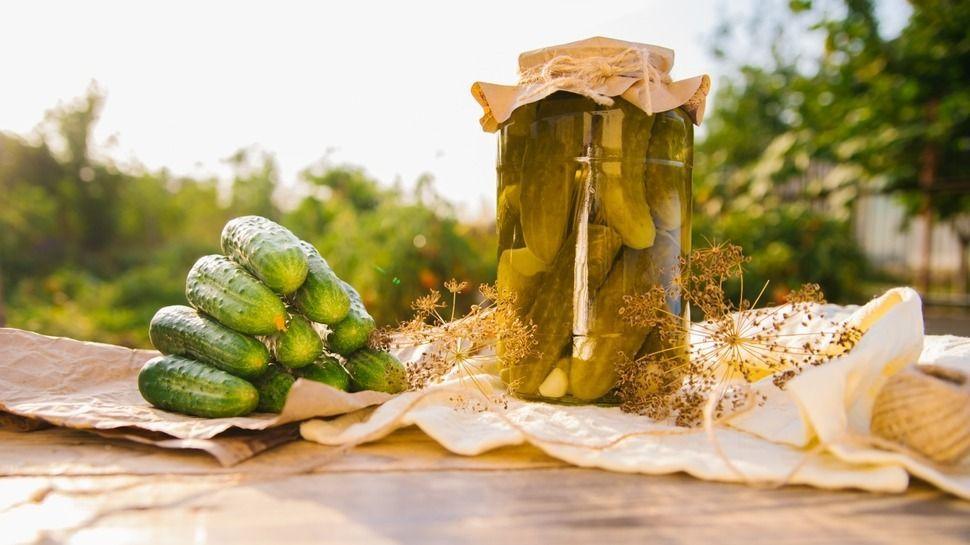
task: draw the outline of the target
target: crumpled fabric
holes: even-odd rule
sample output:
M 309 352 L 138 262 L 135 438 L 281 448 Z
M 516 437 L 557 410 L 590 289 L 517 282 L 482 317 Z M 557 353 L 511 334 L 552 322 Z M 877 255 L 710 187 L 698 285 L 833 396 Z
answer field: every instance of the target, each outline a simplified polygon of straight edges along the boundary
M 298 379 L 291 390 L 281 414 L 257 413 L 242 417 L 206 419 L 172 413 L 152 407 L 141 396 L 137 387 L 137 375 L 144 362 L 156 356 L 158 352 L 42 335 L 12 328 L 0 328 L 0 411 L 44 421 L 54 425 L 79 429 L 108 430 L 124 429 L 156 432 L 187 441 L 183 448 L 195 448 L 191 441 L 211 438 L 229 429 L 262 430 L 313 417 L 339 415 L 384 402 L 392 396 L 379 392 L 346 393 L 314 381 Z
M 519 58 L 520 80 L 516 85 L 503 85 L 476 81 L 472 86 L 472 95 L 482 108 L 481 127 L 487 132 L 494 132 L 520 107 L 540 100 L 558 91 L 566 91 L 587 96 L 601 103 L 619 97 L 636 106 L 649 115 L 682 107 L 696 125 L 700 125 L 704 115 L 707 95 L 711 85 L 709 76 L 705 75 L 674 81 L 669 77 L 674 61 L 674 51 L 664 47 L 600 37 L 552 46 L 522 53 Z M 631 65 L 628 54 L 634 54 L 637 62 Z
M 768 376 L 752 385 L 764 398 L 764 403 L 708 430 L 685 428 L 605 407 L 557 405 L 524 401 L 483 392 L 481 384 L 500 394 L 504 388 L 496 376 L 485 373 L 474 378 L 455 377 L 424 390 L 405 393 L 376 408 L 359 411 L 329 420 L 313 419 L 300 425 L 303 438 L 327 445 L 351 445 L 375 441 L 402 427 L 416 425 L 451 452 L 471 456 L 504 446 L 531 443 L 548 454 L 574 465 L 627 473 L 664 474 L 682 471 L 701 479 L 774 485 L 801 484 L 829 489 L 854 488 L 878 492 L 902 492 L 907 488 L 910 476 L 916 476 L 962 498 L 970 499 L 970 468 L 966 463 L 942 467 L 914 454 L 876 449 L 864 440 L 869 436 L 869 418 L 875 395 L 889 376 L 916 362 L 948 366 L 970 373 L 970 339 L 950 336 L 924 336 L 920 297 L 915 291 L 899 287 L 861 307 L 838 307 L 831 304 L 798 327 L 807 332 L 824 327 L 817 314 L 846 321 L 865 332 L 853 349 L 821 365 L 807 369 L 779 389 Z M 420 350 L 405 356 L 420 357 Z

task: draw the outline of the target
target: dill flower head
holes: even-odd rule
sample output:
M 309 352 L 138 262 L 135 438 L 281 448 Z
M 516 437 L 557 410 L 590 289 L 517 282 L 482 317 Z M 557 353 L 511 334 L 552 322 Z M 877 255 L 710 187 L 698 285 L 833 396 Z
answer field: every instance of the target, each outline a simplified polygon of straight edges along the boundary
M 476 380 L 475 376 L 485 371 L 483 364 L 494 359 L 494 349 L 500 342 L 503 347 L 503 365 L 513 365 L 532 354 L 535 347 L 535 326 L 523 321 L 516 311 L 514 295 L 486 284 L 479 286 L 478 293 L 480 301 L 472 306 L 463 317 L 456 314 L 456 296 L 469 288 L 468 282 L 451 279 L 443 285 L 451 296 L 450 303 L 444 301 L 441 292 L 431 289 L 428 294 L 417 299 L 412 305 L 415 315 L 387 334 L 395 347 L 424 347 L 421 357 L 407 366 L 411 388 L 423 388 L 443 380 L 457 370 L 459 379 L 470 379 L 485 392 L 486 388 Z
M 845 323 L 825 319 L 820 307 L 826 302 L 818 284 L 806 284 L 789 294 L 785 304 L 769 308 L 756 308 L 766 288 L 767 283 L 753 302 L 742 297 L 735 304 L 725 296 L 724 287 L 727 280 L 740 279 L 743 292 L 743 264 L 748 261 L 738 246 L 722 243 L 694 251 L 680 262 L 680 274 L 673 283 L 673 293 L 660 287 L 624 297 L 624 304 L 618 311 L 620 317 L 632 325 L 651 328 L 656 340 L 653 350 L 636 358 L 617 353 L 618 384 L 617 392 L 624 410 L 660 419 L 673 415 L 679 425 L 696 425 L 700 423 L 704 406 L 716 395 L 714 416 L 723 417 L 755 401 L 752 389 L 737 386 L 753 383 L 771 375 L 775 385 L 781 387 L 808 367 L 820 365 L 851 349 L 861 336 L 861 332 Z M 667 297 L 677 295 L 704 313 L 705 321 L 690 324 L 667 309 Z M 685 337 L 691 339 L 687 345 L 682 344 Z

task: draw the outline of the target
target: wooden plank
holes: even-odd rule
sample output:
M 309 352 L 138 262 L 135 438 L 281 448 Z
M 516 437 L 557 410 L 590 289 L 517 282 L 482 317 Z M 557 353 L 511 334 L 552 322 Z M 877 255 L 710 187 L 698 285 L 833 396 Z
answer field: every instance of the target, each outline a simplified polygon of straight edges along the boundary
M 516 447 L 473 458 L 450 454 L 413 427 L 377 443 L 358 448 L 304 475 L 286 475 L 291 463 L 309 463 L 333 451 L 303 441 L 280 447 L 236 468 L 222 469 L 206 454 L 178 454 L 126 443 L 110 442 L 79 432 L 52 430 L 12 435 L 0 433 L 0 470 L 30 475 L 0 477 L 0 541 L 87 543 L 224 543 L 244 544 L 365 543 L 677 543 L 814 544 L 818 543 L 877 544 L 962 544 L 970 541 L 970 505 L 919 483 L 904 495 L 822 491 L 799 486 L 772 490 L 701 481 L 681 475 L 661 476 L 629 475 L 567 467 L 530 447 Z
M 174 451 L 118 440 L 110 440 L 85 432 L 56 428 L 29 433 L 0 432 L 0 476 L 34 476 L 57 475 L 89 476 L 98 475 L 197 474 L 273 474 L 314 471 L 324 472 L 347 471 L 427 471 L 443 469 L 462 469 L 475 470 L 567 467 L 566 463 L 550 457 L 529 445 L 502 448 L 476 457 L 459 456 L 447 451 L 418 429 L 413 427 L 400 430 L 380 442 L 368 444 L 346 451 L 305 441 L 298 441 L 278 447 L 231 468 L 223 468 L 210 456 L 199 451 Z
M 17 506 L 0 514 L 0 528 L 9 528 L 22 538 L 84 543 L 222 543 L 247 544 L 280 543 L 496 543 L 529 542 L 566 544 L 599 542 L 728 543 L 965 544 L 970 536 L 968 505 L 921 486 L 902 496 L 883 496 L 858 492 L 827 492 L 795 487 L 772 491 L 700 481 L 683 476 L 650 477 L 568 468 L 524 471 L 346 472 L 280 477 L 240 483 L 223 476 L 53 478 L 55 490 L 42 495 L 39 502 Z M 0 479 L 0 490 L 13 485 L 17 478 Z

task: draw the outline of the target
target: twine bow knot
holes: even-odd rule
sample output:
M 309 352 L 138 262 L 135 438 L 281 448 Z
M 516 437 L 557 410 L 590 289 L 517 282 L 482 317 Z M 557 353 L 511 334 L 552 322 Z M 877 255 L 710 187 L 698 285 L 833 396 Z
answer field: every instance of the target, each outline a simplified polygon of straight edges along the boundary
M 607 78 L 612 77 L 616 72 L 613 66 L 606 62 L 598 59 L 597 64 L 600 77 Z
M 610 79 L 617 76 L 669 83 L 671 79 L 668 73 L 659 71 L 651 62 L 650 53 L 636 49 L 630 48 L 612 56 L 576 57 L 563 54 L 555 56 L 543 64 L 520 72 L 519 85 L 532 85 L 532 87 L 519 101 L 527 101 L 532 98 L 549 94 L 549 90 L 565 90 L 586 96 L 603 106 L 613 106 L 614 98 L 607 94 L 608 90 L 606 86 Z

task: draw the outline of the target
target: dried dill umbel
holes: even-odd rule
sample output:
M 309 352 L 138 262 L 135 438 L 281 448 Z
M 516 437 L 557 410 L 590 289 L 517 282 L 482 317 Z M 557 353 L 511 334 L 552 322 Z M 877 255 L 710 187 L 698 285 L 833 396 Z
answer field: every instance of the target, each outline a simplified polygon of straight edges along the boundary
M 478 287 L 479 302 L 472 305 L 468 312 L 461 316 L 457 316 L 457 296 L 469 289 L 469 283 L 450 280 L 444 284 L 447 297 L 434 288 L 411 304 L 415 316 L 385 334 L 388 345 L 395 348 L 420 347 L 421 356 L 407 365 L 410 386 L 414 389 L 423 388 L 455 376 L 460 380 L 469 380 L 487 397 L 491 397 L 491 388 L 476 377 L 488 371 L 484 365 L 495 361 L 494 349 L 500 342 L 503 347 L 503 364 L 514 363 L 530 355 L 535 349 L 535 326 L 522 320 L 515 311 L 514 295 L 484 283 Z
M 807 284 L 789 294 L 785 304 L 768 308 L 756 308 L 766 288 L 767 283 L 753 302 L 740 298 L 735 304 L 725 296 L 724 283 L 735 278 L 740 279 L 743 293 L 743 264 L 748 261 L 738 246 L 722 243 L 694 251 L 680 262 L 681 273 L 669 288 L 657 287 L 642 293 L 628 295 L 618 312 L 620 317 L 632 325 L 651 328 L 658 341 L 658 349 L 637 358 L 618 353 L 618 394 L 623 410 L 659 419 L 673 417 L 678 425 L 695 426 L 702 422 L 707 411 L 714 419 L 726 417 L 762 401 L 748 385 L 770 375 L 777 387 L 782 387 L 806 368 L 823 364 L 851 349 L 862 335 L 861 331 L 843 322 L 825 319 L 821 311 L 825 299 L 818 284 Z M 667 309 L 667 297 L 675 294 L 703 312 L 705 321 L 691 324 Z M 816 325 L 811 332 L 802 331 L 810 322 Z M 683 344 L 683 338 L 691 338 L 688 345 Z
M 824 316 L 825 298 L 818 284 L 807 284 L 789 293 L 783 305 L 757 309 L 767 283 L 754 300 L 730 301 L 725 294 L 725 284 L 739 278 L 743 294 L 743 266 L 748 260 L 737 245 L 723 243 L 696 250 L 678 262 L 679 274 L 667 285 L 624 296 L 618 316 L 635 327 L 651 330 L 645 344 L 653 349 L 636 357 L 618 352 L 616 392 L 623 410 L 659 420 L 670 418 L 679 426 L 693 426 L 728 417 L 764 401 L 750 385 L 768 376 L 780 388 L 807 368 L 820 365 L 852 349 L 862 336 L 862 330 Z M 388 348 L 416 348 L 422 353 L 408 365 L 409 383 L 416 390 L 449 379 L 470 380 L 491 404 L 502 404 L 503 395 L 496 395 L 480 375 L 495 371 L 487 366 L 496 363 L 495 348 L 502 344 L 502 367 L 512 367 L 536 352 L 536 326 L 523 320 L 516 311 L 515 295 L 485 284 L 478 287 L 479 300 L 464 316 L 457 316 L 456 297 L 470 288 L 467 282 L 449 281 L 444 284 L 444 292 L 435 289 L 413 302 L 414 317 L 381 336 Z M 691 324 L 668 309 L 668 300 L 678 297 L 703 313 L 704 321 Z M 454 400 L 457 407 L 477 405 Z

